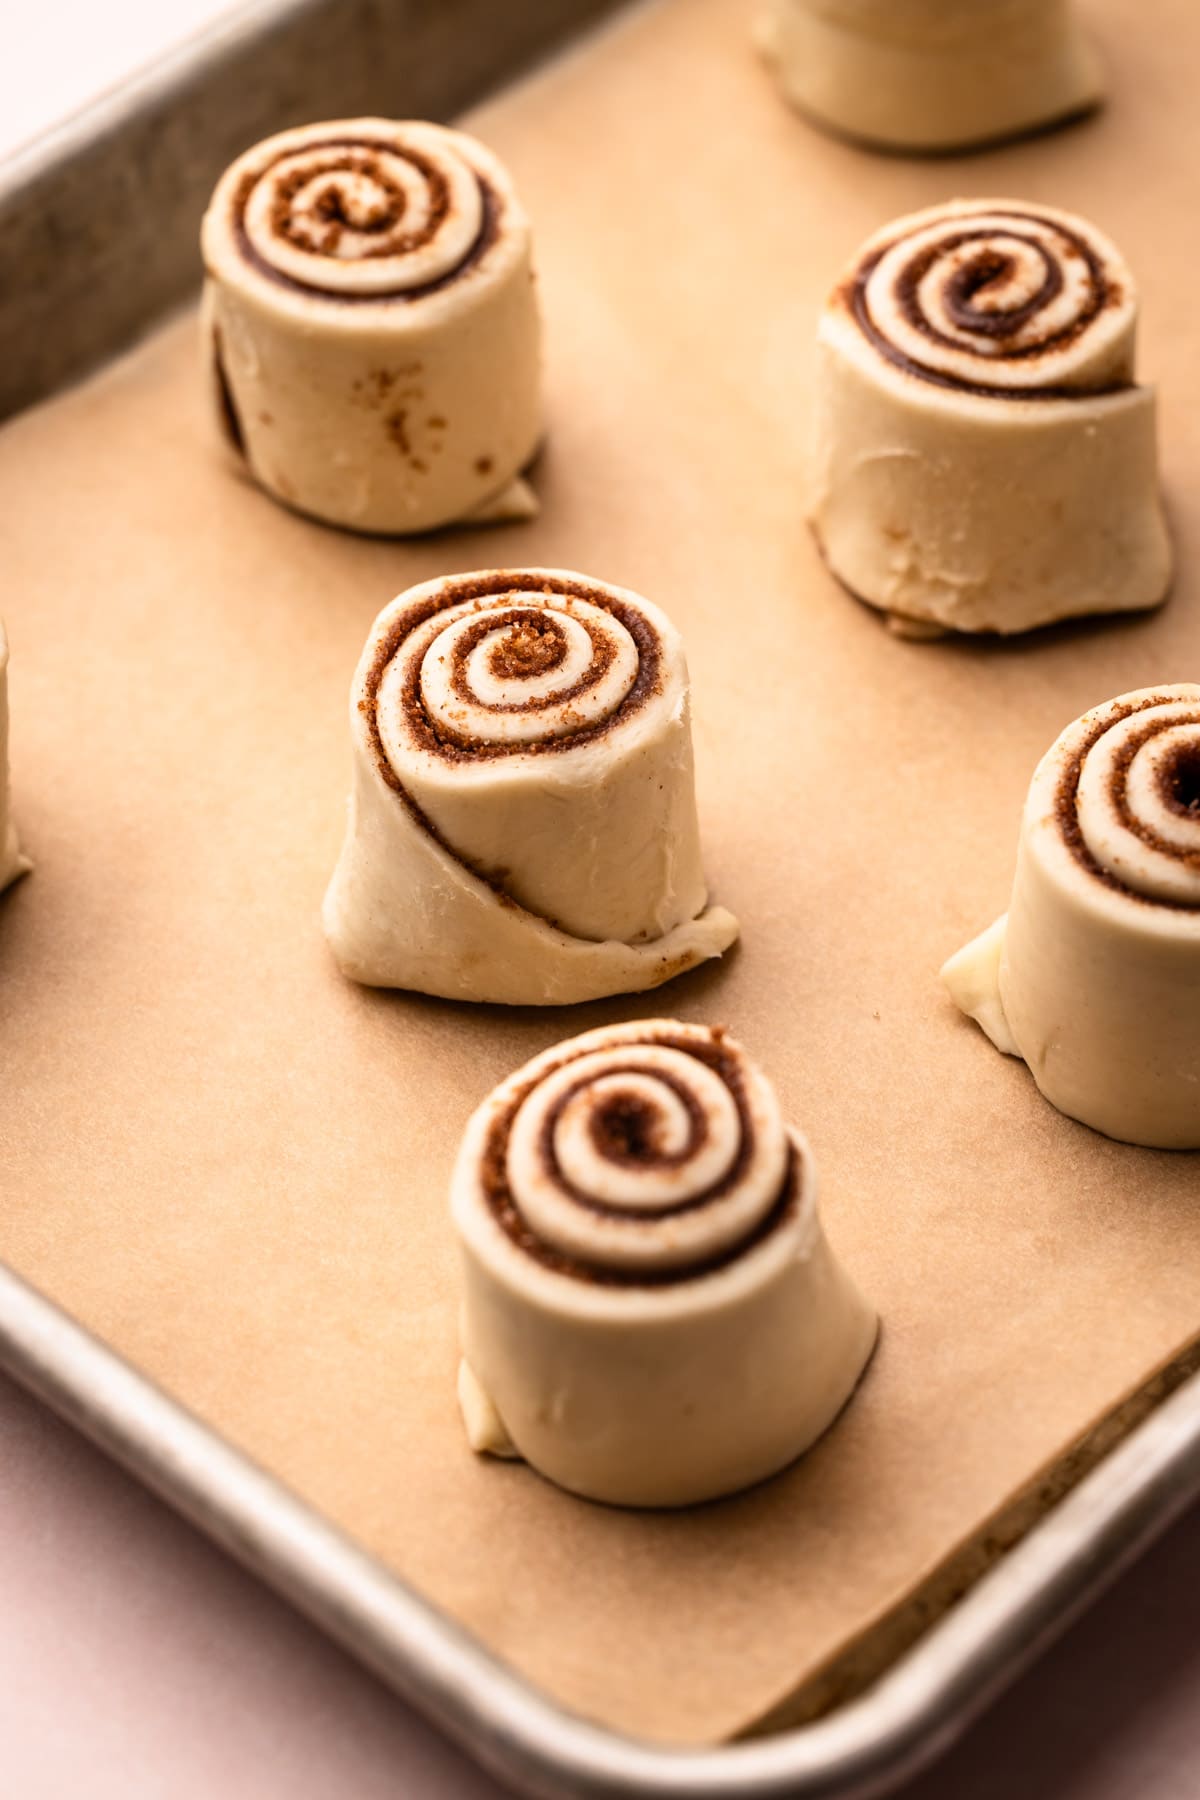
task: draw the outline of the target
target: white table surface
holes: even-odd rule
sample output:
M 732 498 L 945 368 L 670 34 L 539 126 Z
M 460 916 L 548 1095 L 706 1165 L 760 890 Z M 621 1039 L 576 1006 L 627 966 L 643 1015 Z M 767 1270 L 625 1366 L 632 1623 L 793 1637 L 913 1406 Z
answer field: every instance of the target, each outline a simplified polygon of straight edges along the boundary
M 0 1378 L 0 1793 L 4 1800 L 362 1800 L 488 1800 L 501 1792 L 374 1680 L 27 1396 Z M 1195 1800 L 1200 1796 L 1200 1515 L 1194 1511 L 929 1774 L 905 1791 L 904 1800 Z M 45 0 L 13 11 L 0 64 L 0 156 L 13 149 L 224 11 L 233 0 Z
M 224 13 L 235 11 L 242 0 L 23 0 L 10 0 L 0 11 L 5 28 L 3 53 L 0 57 L 0 158 L 29 141 Z

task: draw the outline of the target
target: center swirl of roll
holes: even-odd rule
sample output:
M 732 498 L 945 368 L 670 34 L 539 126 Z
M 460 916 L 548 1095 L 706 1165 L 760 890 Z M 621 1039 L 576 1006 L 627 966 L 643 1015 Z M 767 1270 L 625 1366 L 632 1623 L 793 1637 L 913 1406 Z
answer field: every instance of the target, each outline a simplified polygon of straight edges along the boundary
M 989 393 L 1026 395 L 1094 386 L 1095 333 L 1116 307 L 1131 313 L 1131 303 L 1116 275 L 1113 253 L 1102 241 L 1060 221 L 1033 213 L 955 210 L 911 230 L 865 259 L 854 284 L 854 311 L 862 329 L 888 359 L 936 384 Z M 1099 385 L 1120 385 L 1110 372 Z
M 514 594 L 508 601 L 482 613 L 471 611 L 442 627 L 423 650 L 420 661 L 420 698 L 428 716 L 441 731 L 467 745 L 529 744 L 567 737 L 610 719 L 629 695 L 639 671 L 639 650 L 628 630 L 607 611 L 577 599 L 550 600 L 537 595 Z
M 1080 756 L 1072 804 L 1078 831 L 1089 858 L 1113 883 L 1143 898 L 1189 908 L 1200 908 L 1200 696 L 1118 712 L 1095 730 Z
M 788 1142 L 773 1091 L 747 1060 L 731 1050 L 709 1063 L 682 1046 L 661 1042 L 621 1043 L 583 1055 L 549 1072 L 521 1099 L 509 1126 L 504 1161 L 507 1190 L 526 1230 L 543 1246 L 587 1268 L 682 1277 L 711 1263 L 754 1234 L 778 1203 L 788 1172 Z
M 346 298 L 384 297 L 423 288 L 453 274 L 470 256 L 484 225 L 484 198 L 478 174 L 436 133 L 411 124 L 397 129 L 393 140 L 320 139 L 285 153 L 247 180 L 237 202 L 246 245 L 266 271 L 320 293 Z
M 628 721 L 659 684 L 662 652 L 659 628 L 631 597 L 547 572 L 510 572 L 446 580 L 438 594 L 397 617 L 376 650 L 363 701 L 385 767 L 402 781 L 414 753 L 456 762 L 577 749 Z

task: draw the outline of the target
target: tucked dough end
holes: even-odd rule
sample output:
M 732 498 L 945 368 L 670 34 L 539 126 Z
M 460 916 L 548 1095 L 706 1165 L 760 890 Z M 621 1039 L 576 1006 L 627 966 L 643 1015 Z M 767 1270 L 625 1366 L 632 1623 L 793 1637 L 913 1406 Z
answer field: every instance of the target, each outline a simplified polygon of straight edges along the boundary
M 526 477 L 517 476 L 501 492 L 468 511 L 459 522 L 463 525 L 482 525 L 529 522 L 537 518 L 540 512 L 540 501 Z
M 458 1399 L 469 1446 L 478 1455 L 489 1455 L 508 1460 L 522 1460 L 508 1433 L 493 1402 L 464 1356 L 460 1361 L 457 1382 Z
M 998 1050 L 1012 1057 L 1021 1055 L 1006 1017 L 1000 995 L 1000 968 L 1007 924 L 1006 913 L 948 960 L 940 971 L 941 979 L 951 998 L 961 1011 L 977 1023 Z

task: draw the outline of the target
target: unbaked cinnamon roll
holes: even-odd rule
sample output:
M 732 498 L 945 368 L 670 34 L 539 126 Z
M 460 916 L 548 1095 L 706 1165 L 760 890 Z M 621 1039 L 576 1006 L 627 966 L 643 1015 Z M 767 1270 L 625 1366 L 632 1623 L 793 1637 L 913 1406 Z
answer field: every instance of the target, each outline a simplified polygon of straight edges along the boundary
M 531 516 L 537 505 L 519 474 L 534 454 L 541 431 L 539 318 L 533 282 L 530 227 L 503 166 L 483 145 L 462 133 L 425 123 L 356 118 L 282 132 L 249 150 L 221 177 L 203 223 L 202 241 L 207 277 L 203 325 L 213 373 L 217 414 L 228 443 L 267 489 L 299 510 L 337 524 L 380 534 L 419 532 L 457 521 Z
M 0 621 L 0 890 L 4 889 L 18 876 L 32 867 L 29 860 L 21 854 L 11 807 L 8 760 L 9 714 L 7 676 L 9 652 L 7 639 L 2 621 Z
M 434 580 L 400 595 L 375 621 L 353 682 L 351 709 L 355 775 L 347 834 L 324 908 L 325 931 L 344 972 L 358 981 L 462 999 L 520 1004 L 562 1004 L 650 988 L 727 949 L 738 933 L 732 915 L 707 903 L 695 804 L 687 674 L 681 638 L 664 614 L 637 594 L 568 572 L 535 569 L 476 573 Z
M 853 593 L 889 614 L 898 628 L 925 636 L 932 630 L 1014 633 L 1074 615 L 1153 608 L 1167 592 L 1172 561 L 1158 489 L 1155 392 L 1134 382 L 1136 288 L 1118 250 L 1090 224 L 1067 213 L 1012 200 L 958 201 L 895 221 L 866 243 L 824 309 L 820 325 L 811 523 L 832 571 Z
M 874 1348 L 878 1321 L 831 1251 L 817 1212 L 817 1172 L 805 1139 L 784 1122 L 772 1086 L 739 1045 L 721 1031 L 663 1019 L 594 1030 L 547 1051 L 503 1082 L 473 1114 L 452 1175 L 452 1210 L 465 1264 L 459 1397 L 470 1443 L 476 1451 L 522 1457 L 550 1480 L 588 1498 L 631 1506 L 680 1506 L 736 1491 L 782 1469 L 820 1437 L 847 1403 Z
M 1133 691 L 1085 714 L 1062 733 L 1035 772 L 1026 806 L 1009 913 L 946 964 L 941 975 L 954 1000 L 1004 1052 L 1025 1058 L 1041 1091 L 1059 1110 L 1116 1139 L 1163 1148 L 1200 1148 L 1200 685 L 1185 684 Z
M 1073 118 L 1095 106 L 1104 93 L 1096 54 L 1078 26 L 1070 0 L 768 0 L 759 22 L 759 44 L 774 65 L 786 96 L 816 124 L 881 149 L 914 153 L 943 152 L 991 143 Z

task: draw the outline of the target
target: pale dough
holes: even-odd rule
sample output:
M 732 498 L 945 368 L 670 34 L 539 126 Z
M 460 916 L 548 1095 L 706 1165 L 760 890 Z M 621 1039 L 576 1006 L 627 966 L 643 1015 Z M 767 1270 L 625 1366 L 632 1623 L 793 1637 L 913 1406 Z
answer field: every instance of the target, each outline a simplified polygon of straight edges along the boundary
M 432 581 L 399 596 L 374 622 L 352 688 L 353 785 L 345 843 L 324 904 L 325 930 L 343 972 L 366 984 L 412 988 L 452 998 L 520 1004 L 562 1004 L 652 988 L 729 947 L 739 930 L 732 914 L 707 902 L 695 801 L 687 674 L 681 638 L 663 612 L 636 594 L 562 570 L 488 571 Z
M 915 153 L 966 148 L 1025 133 L 1079 114 L 1097 104 L 1104 91 L 1097 57 L 1077 25 L 1071 0 L 768 0 L 758 22 L 758 39 L 789 99 L 817 124 L 881 148 Z
M 475 1451 L 522 1456 L 552 1481 L 583 1496 L 620 1505 L 675 1507 L 733 1492 L 786 1467 L 829 1427 L 853 1392 L 874 1347 L 878 1320 L 832 1252 L 818 1216 L 816 1167 L 806 1141 L 784 1123 L 771 1085 L 728 1035 L 668 1019 L 594 1030 L 546 1052 L 502 1083 L 474 1113 L 452 1175 L 452 1209 L 465 1266 L 459 1399 L 469 1440 Z
M 828 565 L 852 594 L 885 611 L 908 637 L 941 631 L 1016 633 L 1072 616 L 1151 608 L 1165 598 L 1173 566 L 1159 492 L 1155 391 L 1135 383 L 1136 288 L 1119 251 L 1087 222 L 1049 207 L 1002 199 L 953 202 L 892 222 L 861 247 L 820 318 L 809 515 Z
M 204 221 L 202 239 L 207 276 L 203 313 L 204 349 L 212 364 L 216 408 L 228 443 L 269 491 L 306 514 L 364 531 L 392 534 L 420 532 L 453 522 L 480 523 L 531 517 L 537 500 L 521 476 L 541 438 L 540 333 L 529 223 L 500 161 L 472 137 L 436 125 L 366 118 L 325 123 L 280 133 L 249 150 L 221 177 Z
M 945 964 L 941 975 L 952 997 L 1002 1051 L 1025 1058 L 1041 1091 L 1059 1110 L 1117 1139 L 1168 1149 L 1200 1148 L 1200 685 L 1185 684 L 1133 691 L 1085 714 L 1062 733 L 1034 773 L 1024 816 L 1008 915 Z

